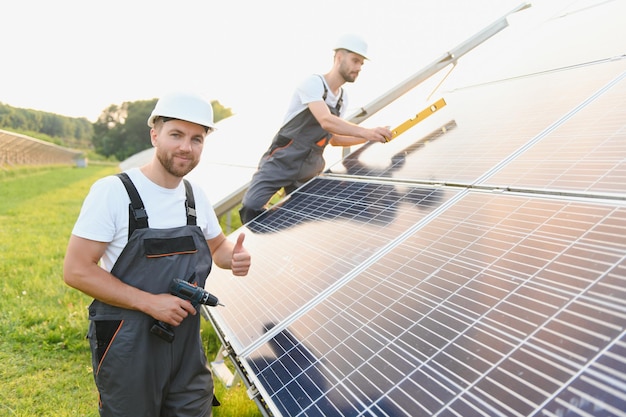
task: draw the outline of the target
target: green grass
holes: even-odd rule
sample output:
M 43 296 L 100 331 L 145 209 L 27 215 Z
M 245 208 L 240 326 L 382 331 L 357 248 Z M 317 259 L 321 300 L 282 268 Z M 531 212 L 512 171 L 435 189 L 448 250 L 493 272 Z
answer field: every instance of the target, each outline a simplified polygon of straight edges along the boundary
M 93 381 L 88 343 L 85 337 L 88 323 L 86 310 L 92 299 L 65 285 L 62 279 L 62 264 L 68 239 L 84 198 L 93 182 L 102 176 L 117 173 L 117 166 L 92 166 L 86 168 L 64 167 L 27 167 L 0 171 L 0 412 L 0 416 L 97 416 L 97 392 Z M 243 385 L 227 389 L 216 380 L 216 393 L 223 405 L 214 409 L 214 417 L 249 417 L 261 415 L 255 403 L 249 399 Z M 219 349 L 219 340 L 209 322 L 202 321 L 202 335 L 210 361 Z

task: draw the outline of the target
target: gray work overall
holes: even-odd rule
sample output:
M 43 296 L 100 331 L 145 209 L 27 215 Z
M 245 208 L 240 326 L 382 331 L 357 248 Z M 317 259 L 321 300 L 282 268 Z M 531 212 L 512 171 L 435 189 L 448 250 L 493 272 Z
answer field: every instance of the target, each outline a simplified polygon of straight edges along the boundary
M 321 173 L 325 165 L 323 152 L 330 140 L 332 134 L 324 130 L 308 108 L 306 108 L 283 126 L 274 137 L 272 143 L 261 159 L 257 170 L 253 176 L 249 187 L 243 199 L 243 206 L 240 212 L 243 224 L 261 213 L 271 197 L 281 188 L 285 188 L 286 193 L 290 193 L 300 186 Z M 330 111 L 334 116 L 339 116 L 342 103 L 343 89 L 335 107 L 328 105 Z M 326 99 L 328 91 L 323 79 L 324 93 L 322 100 Z
M 156 320 L 141 312 L 115 307 L 94 299 L 89 308 L 90 323 L 88 337 L 91 346 L 94 375 L 100 398 L 100 415 L 104 417 L 184 417 L 203 417 L 212 415 L 213 383 L 200 337 L 200 314 L 190 315 L 178 326 L 173 328 L 175 336 L 171 344 L 150 331 Z M 138 194 L 134 198 L 131 194 L 136 191 L 129 178 L 119 174 L 128 190 L 130 184 L 131 205 L 129 209 L 129 240 L 115 264 L 111 273 L 127 284 L 155 294 L 168 293 L 171 281 L 176 278 L 186 280 L 195 274 L 195 282 L 203 287 L 211 268 L 212 259 L 206 240 L 200 228 L 195 225 L 195 211 L 191 187 L 187 182 L 187 226 L 166 229 L 152 229 L 148 227 L 147 216 Z M 138 198 L 140 207 L 133 207 L 132 201 Z

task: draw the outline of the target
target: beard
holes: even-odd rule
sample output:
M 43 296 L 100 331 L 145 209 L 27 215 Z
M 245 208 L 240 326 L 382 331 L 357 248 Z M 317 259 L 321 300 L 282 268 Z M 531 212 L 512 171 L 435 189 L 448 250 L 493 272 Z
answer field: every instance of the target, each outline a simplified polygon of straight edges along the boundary
M 157 148 L 156 155 L 161 164 L 167 172 L 176 177 L 182 178 L 186 175 L 198 165 L 198 159 L 193 158 L 187 161 L 187 163 L 176 163 L 174 157 L 178 155 L 162 152 Z
M 355 81 L 358 76 L 359 72 L 348 72 L 348 71 L 344 69 L 340 69 L 340 74 L 344 80 L 346 82 L 347 82 L 351 83 Z

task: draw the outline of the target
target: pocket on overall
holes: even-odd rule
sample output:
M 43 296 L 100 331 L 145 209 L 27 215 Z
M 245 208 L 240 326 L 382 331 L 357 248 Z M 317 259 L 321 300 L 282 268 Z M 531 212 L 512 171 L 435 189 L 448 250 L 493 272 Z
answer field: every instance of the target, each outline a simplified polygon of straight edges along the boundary
M 192 254 L 197 252 L 195 242 L 192 236 L 179 236 L 181 237 L 167 238 L 148 238 L 143 240 L 144 249 L 147 257 L 150 258 L 156 258 L 180 254 Z
M 312 178 L 320 174 L 323 170 L 325 166 L 325 162 L 322 153 L 319 149 L 313 148 L 309 150 L 306 156 L 301 162 L 297 176 L 297 180 L 300 185 L 303 184 Z
M 92 353 L 94 356 L 95 362 L 98 366 L 102 361 L 103 357 L 108 349 L 110 344 L 120 327 L 122 322 L 121 320 L 98 320 L 93 322 L 94 328 L 94 339 L 92 343 Z
M 277 150 L 283 149 L 287 147 L 293 143 L 293 139 L 288 138 L 280 135 L 276 136 L 272 143 L 268 152 L 267 153 L 268 156 L 272 156 Z

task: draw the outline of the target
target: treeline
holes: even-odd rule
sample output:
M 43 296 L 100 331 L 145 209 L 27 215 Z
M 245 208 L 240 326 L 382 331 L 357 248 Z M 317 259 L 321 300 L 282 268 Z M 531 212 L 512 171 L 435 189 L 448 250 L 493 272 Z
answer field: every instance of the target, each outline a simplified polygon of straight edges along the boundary
M 0 129 L 10 130 L 52 142 L 58 145 L 81 150 L 108 158 L 121 161 L 136 153 L 151 147 L 149 136 L 149 128 L 146 123 L 149 116 L 156 103 L 157 99 L 124 102 L 120 105 L 111 105 L 103 111 L 96 122 L 92 124 L 87 118 L 75 118 L 29 109 L 16 108 L 0 103 Z M 214 112 L 214 117 L 216 122 L 232 115 L 232 110 L 223 106 L 216 100 L 211 102 Z
M 36 110 L 19 108 L 14 107 L 0 103 L 0 128 L 36 137 L 65 147 L 84 149 L 90 147 L 93 136 L 93 125 L 87 118 L 74 118 Z

